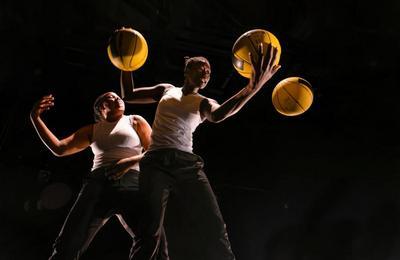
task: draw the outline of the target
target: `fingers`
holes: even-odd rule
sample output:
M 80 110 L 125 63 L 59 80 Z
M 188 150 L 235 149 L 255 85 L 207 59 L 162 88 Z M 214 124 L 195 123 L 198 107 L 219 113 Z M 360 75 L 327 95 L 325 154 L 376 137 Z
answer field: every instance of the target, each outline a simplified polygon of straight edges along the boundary
M 264 43 L 260 42 L 258 46 L 257 51 L 257 57 L 252 57 L 250 52 L 249 54 L 252 65 L 253 70 L 255 70 L 257 75 L 259 76 L 263 72 L 268 69 L 268 65 L 270 69 L 271 68 L 273 63 L 270 63 L 276 60 L 277 59 L 273 58 L 277 56 L 273 54 L 276 52 L 274 52 L 275 48 L 270 44 L 266 44 L 265 50 L 264 47 Z M 267 57 L 266 57 L 268 54 L 268 62 L 266 62 Z
M 111 170 L 107 170 L 106 175 L 109 180 L 115 180 L 118 178 L 116 177 L 118 174 L 114 172 L 116 171 Z
M 265 66 L 264 65 L 265 61 L 265 57 L 263 43 L 260 43 L 260 56 L 261 54 L 260 58 L 261 56 L 260 66 L 260 70 L 265 70 Z M 267 44 L 266 49 L 267 54 L 268 52 L 269 44 L 268 46 Z
M 40 100 L 41 101 L 54 101 L 54 98 L 52 94 L 48 94 L 50 95 L 43 96 Z
M 282 67 L 277 64 L 279 58 L 278 53 L 278 49 L 271 44 L 267 44 L 266 48 L 264 49 L 263 42 L 258 45 L 257 51 L 258 57 L 253 57 L 256 56 L 251 54 L 253 53 L 249 53 L 249 60 L 251 61 L 252 73 L 250 81 L 254 85 L 258 84 L 259 85 L 263 85 Z
M 275 74 L 281 67 L 281 65 L 274 65 L 273 70 L 273 74 Z
M 115 173 L 111 173 L 108 177 L 109 180 L 117 180 L 121 178 L 125 173 L 126 172 L 119 172 Z
M 38 116 L 45 111 L 50 109 L 50 108 L 54 106 L 54 99 L 53 95 L 50 94 L 50 95 L 43 96 L 40 100 L 35 103 L 32 109 L 31 114 L 33 116 Z
M 268 63 L 271 67 L 273 63 L 272 63 L 275 59 L 274 57 L 276 56 L 276 52 L 277 48 L 272 46 L 272 44 L 269 44 L 269 59 Z
M 261 61 L 260 57 L 262 57 L 262 53 L 263 53 L 262 49 L 262 45 L 261 43 L 258 47 L 256 55 L 253 55 L 250 51 L 248 55 L 249 55 L 250 64 L 252 69 L 252 72 L 255 73 L 255 76 L 259 75 L 260 69 L 260 61 Z
M 129 169 L 122 168 L 117 165 L 118 166 L 111 167 L 106 170 L 106 175 L 109 180 L 117 180 L 123 177 L 125 174 Z
M 255 59 L 254 55 L 250 52 L 249 53 L 249 58 L 252 71 L 252 78 L 255 78 L 257 74 L 256 62 L 258 62 Z
M 42 98 L 39 102 L 37 107 L 40 109 L 47 110 L 49 110 L 53 105 L 54 107 L 54 98 L 51 94 L 43 97 Z
M 261 61 L 264 55 L 263 43 L 261 42 L 258 47 L 258 53 L 260 58 L 261 56 Z
M 272 66 L 273 65 L 278 63 L 278 48 L 274 47 L 273 47 L 271 51 L 270 65 Z
M 249 57 L 249 61 L 250 61 L 252 67 L 254 68 L 254 64 L 256 64 L 256 61 L 254 55 L 250 52 L 248 53 Z

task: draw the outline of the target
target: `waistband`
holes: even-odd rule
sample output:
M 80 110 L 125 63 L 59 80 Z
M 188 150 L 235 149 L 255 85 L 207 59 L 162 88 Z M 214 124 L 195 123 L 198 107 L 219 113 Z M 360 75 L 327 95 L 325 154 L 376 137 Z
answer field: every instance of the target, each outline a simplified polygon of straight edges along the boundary
M 90 172 L 88 175 L 89 178 L 99 178 L 104 177 L 102 178 L 108 177 L 110 173 L 108 171 L 109 167 L 100 167 L 102 168 L 98 168 Z M 125 175 L 130 174 L 135 174 L 136 176 L 140 172 L 134 169 L 129 169 L 127 173 L 125 173 Z

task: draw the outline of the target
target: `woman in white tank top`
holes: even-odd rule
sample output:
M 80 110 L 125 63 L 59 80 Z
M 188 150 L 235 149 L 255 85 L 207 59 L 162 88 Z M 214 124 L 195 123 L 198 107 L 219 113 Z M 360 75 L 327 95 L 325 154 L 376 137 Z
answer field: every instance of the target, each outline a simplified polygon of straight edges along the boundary
M 138 88 L 133 88 L 132 76 L 130 72 L 121 72 L 121 91 L 123 99 L 129 103 L 151 103 L 158 102 L 156 113 L 153 125 L 152 140 L 149 150 L 140 163 L 142 174 L 140 178 L 140 189 L 146 197 L 148 209 L 152 214 L 148 220 L 144 234 L 144 244 L 135 255 L 135 259 L 142 260 L 153 259 L 154 255 L 158 246 L 168 199 L 171 192 L 178 189 L 185 202 L 185 217 L 198 224 L 198 230 L 202 230 L 198 235 L 200 243 L 196 245 L 198 252 L 190 254 L 190 259 L 225 260 L 235 259 L 231 249 L 224 222 L 217 202 L 206 176 L 203 171 L 203 160 L 192 152 L 192 135 L 198 125 L 205 120 L 216 123 L 220 122 L 238 112 L 265 84 L 279 69 L 280 65 L 273 65 L 277 58 L 277 49 L 268 47 L 268 55 L 257 63 L 251 58 L 254 72 L 247 86 L 220 105 L 214 100 L 203 96 L 198 93 L 201 89 L 205 88 L 210 78 L 211 68 L 207 59 L 203 57 L 194 57 L 186 60 L 184 72 L 184 87 L 178 88 L 170 84 L 160 84 L 152 87 Z M 259 57 L 263 57 L 262 46 L 259 47 Z
M 107 92 L 97 98 L 94 104 L 95 124 L 90 124 L 79 129 L 69 136 L 60 140 L 49 129 L 41 118 L 41 114 L 54 106 L 54 97 L 50 95 L 42 97 L 34 106 L 30 115 L 31 121 L 39 137 L 49 150 L 56 156 L 66 156 L 80 152 L 90 146 L 94 155 L 92 170 L 85 180 L 79 195 L 70 211 L 58 236 L 53 246 L 54 250 L 50 259 L 78 259 L 87 248 L 97 232 L 108 220 L 112 216 L 117 216 L 123 226 L 132 237 L 134 242 L 130 254 L 131 258 L 136 246 L 141 247 L 141 240 L 134 236 L 138 228 L 138 224 L 143 217 L 143 201 L 138 192 L 139 161 L 143 156 L 143 151 L 147 150 L 150 142 L 151 128 L 143 117 L 136 115 L 124 116 L 125 104 L 118 95 L 112 92 Z M 163 238 L 161 243 L 163 248 L 157 254 L 158 259 L 169 259 L 165 244 L 165 237 L 162 229 Z

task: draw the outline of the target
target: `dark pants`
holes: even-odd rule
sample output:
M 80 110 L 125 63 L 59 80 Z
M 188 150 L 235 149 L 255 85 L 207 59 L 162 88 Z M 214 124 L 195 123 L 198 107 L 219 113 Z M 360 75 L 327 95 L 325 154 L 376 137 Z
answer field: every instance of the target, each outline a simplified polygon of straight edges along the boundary
M 116 215 L 126 230 L 131 236 L 133 240 L 133 244 L 130 255 L 130 259 L 132 259 L 135 245 L 139 247 L 141 243 L 139 225 L 143 220 L 143 200 L 138 191 L 138 172 L 132 170 L 127 173 L 119 180 L 108 180 L 104 170 L 100 169 L 92 172 L 85 180 L 77 199 L 71 209 L 57 238 L 53 246 L 54 250 L 52 255 L 49 259 L 53 260 L 58 259 L 63 259 L 67 260 L 78 259 L 87 248 L 94 237 L 99 230 L 108 220 L 111 216 Z M 160 251 L 156 259 L 168 259 L 168 256 L 165 236 L 162 229 L 161 233 L 162 239 L 162 248 L 165 249 Z
M 199 259 L 216 260 L 230 260 L 235 259 L 228 238 L 225 225 L 217 201 L 206 176 L 202 169 L 203 167 L 203 160 L 197 155 L 173 149 L 163 149 L 149 152 L 148 151 L 140 163 L 141 173 L 139 180 L 140 186 L 140 190 L 145 198 L 148 218 L 142 235 L 143 243 L 135 248 L 134 258 L 138 260 L 145 260 L 154 259 L 161 241 L 163 223 L 168 200 L 171 191 L 176 190 L 180 200 L 184 205 L 187 218 L 195 219 L 195 222 L 198 227 L 201 244 L 197 245 L 204 248 L 204 255 Z M 195 259 L 195 255 L 189 259 Z

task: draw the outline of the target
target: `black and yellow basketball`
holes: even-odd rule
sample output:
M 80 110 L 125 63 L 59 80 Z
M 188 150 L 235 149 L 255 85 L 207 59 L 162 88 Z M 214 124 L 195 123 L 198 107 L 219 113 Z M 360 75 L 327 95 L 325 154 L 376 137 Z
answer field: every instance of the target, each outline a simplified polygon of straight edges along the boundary
M 122 28 L 117 30 L 111 35 L 107 49 L 108 55 L 113 65 L 119 69 L 125 71 L 132 71 L 136 70 L 142 66 L 145 62 L 147 58 L 148 54 L 148 46 L 146 41 L 142 34 L 135 30 L 130 28 L 126 28 Z
M 313 94 L 311 86 L 309 82 L 302 78 L 298 77 L 289 77 L 279 82 L 274 89 L 272 93 L 272 102 L 276 110 L 280 113 L 287 116 L 296 116 L 301 114 L 307 111 L 311 106 L 313 102 Z
M 269 44 L 277 48 L 277 57 L 275 65 L 279 64 L 280 57 L 281 53 L 281 47 L 279 42 L 277 38 L 272 33 L 262 29 L 255 29 L 247 32 L 241 35 L 236 41 L 233 46 L 232 53 L 232 62 L 234 67 L 239 73 L 241 75 L 247 78 L 251 78 L 252 70 L 251 62 L 249 56 L 250 52 L 256 61 L 260 58 L 258 54 L 258 49 L 261 42 L 263 45 L 263 51 L 264 55 L 269 55 L 266 50 Z

